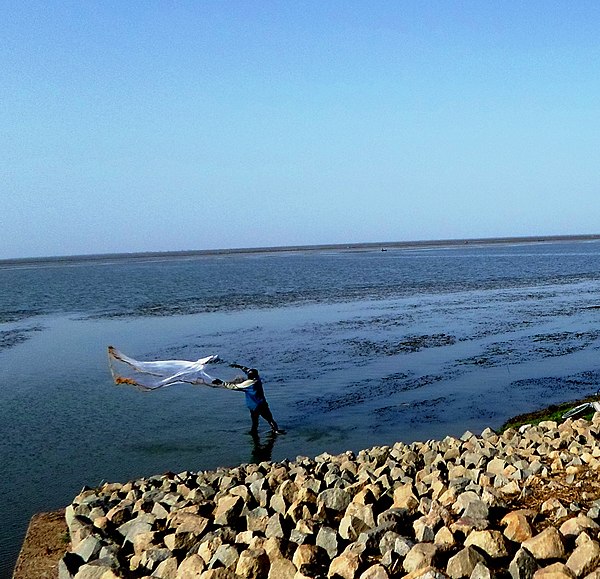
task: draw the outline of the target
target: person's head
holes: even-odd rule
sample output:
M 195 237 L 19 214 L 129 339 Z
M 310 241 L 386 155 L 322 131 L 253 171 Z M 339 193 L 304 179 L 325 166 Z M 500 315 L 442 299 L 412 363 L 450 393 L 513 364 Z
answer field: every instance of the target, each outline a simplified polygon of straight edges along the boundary
M 253 368 L 252 368 L 248 370 L 247 375 L 249 379 L 257 379 L 259 376 L 259 374 L 257 370 Z

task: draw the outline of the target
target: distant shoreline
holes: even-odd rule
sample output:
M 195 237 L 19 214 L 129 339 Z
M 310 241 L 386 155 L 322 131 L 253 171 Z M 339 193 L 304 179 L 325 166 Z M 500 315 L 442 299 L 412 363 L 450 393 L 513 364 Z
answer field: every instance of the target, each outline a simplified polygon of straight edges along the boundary
M 271 253 L 286 253 L 332 251 L 365 251 L 395 249 L 413 249 L 454 247 L 468 245 L 502 245 L 520 243 L 543 243 L 587 241 L 595 241 L 600 240 L 600 234 L 587 234 L 583 235 L 561 235 L 485 238 L 451 239 L 413 241 L 379 242 L 336 244 L 284 246 L 197 250 L 187 250 L 156 252 L 113 253 L 97 254 L 0 259 L 0 266 L 44 264 L 49 263 L 102 262 L 125 259 L 134 260 L 161 259 L 252 254 Z

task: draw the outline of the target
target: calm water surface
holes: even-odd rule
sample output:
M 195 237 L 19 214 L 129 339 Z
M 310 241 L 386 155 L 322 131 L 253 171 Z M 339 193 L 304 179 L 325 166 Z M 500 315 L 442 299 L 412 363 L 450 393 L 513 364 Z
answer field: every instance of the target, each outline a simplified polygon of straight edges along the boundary
M 594 393 L 600 382 L 600 244 L 587 242 L 573 242 L 412 250 L 288 253 L 95 262 L 60 262 L 0 265 L 0 465 L 0 577 L 10 576 L 29 519 L 34 512 L 66 506 L 83 486 L 173 471 L 205 469 L 244 462 L 359 449 L 371 445 L 433 438 L 499 426 L 511 415 Z M 109 343 L 137 359 L 195 359 L 210 354 L 260 368 L 273 414 L 289 434 L 271 440 L 265 431 L 258 446 L 248 434 L 249 418 L 240 393 L 181 385 L 146 394 L 112 384 L 105 352 Z

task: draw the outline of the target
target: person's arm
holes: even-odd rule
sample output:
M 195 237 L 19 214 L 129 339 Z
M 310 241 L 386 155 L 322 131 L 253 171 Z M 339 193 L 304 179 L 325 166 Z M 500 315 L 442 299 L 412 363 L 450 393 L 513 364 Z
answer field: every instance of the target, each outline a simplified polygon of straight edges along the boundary
M 235 390 L 245 390 L 254 383 L 254 380 L 250 379 L 238 383 L 234 382 L 229 382 L 223 381 L 217 378 L 211 383 L 214 385 L 223 388 Z
M 245 373 L 248 374 L 250 368 L 249 368 L 245 366 L 234 363 L 230 364 L 230 367 L 240 369 Z

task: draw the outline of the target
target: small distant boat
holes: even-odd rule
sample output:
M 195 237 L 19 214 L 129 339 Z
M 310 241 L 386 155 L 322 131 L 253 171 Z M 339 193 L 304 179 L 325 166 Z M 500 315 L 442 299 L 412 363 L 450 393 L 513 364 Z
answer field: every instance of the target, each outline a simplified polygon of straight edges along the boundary
M 382 252 L 386 252 L 388 250 L 386 248 L 382 247 L 381 250 Z

